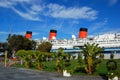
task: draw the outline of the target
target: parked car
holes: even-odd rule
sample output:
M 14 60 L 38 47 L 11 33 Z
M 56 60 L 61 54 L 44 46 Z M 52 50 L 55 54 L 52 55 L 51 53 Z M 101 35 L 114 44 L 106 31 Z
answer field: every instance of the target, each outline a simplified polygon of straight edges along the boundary
M 0 57 L 2 57 L 6 54 L 4 54 L 5 50 L 4 49 L 0 49 Z
M 0 52 L 0 57 L 3 57 L 5 55 L 4 52 Z

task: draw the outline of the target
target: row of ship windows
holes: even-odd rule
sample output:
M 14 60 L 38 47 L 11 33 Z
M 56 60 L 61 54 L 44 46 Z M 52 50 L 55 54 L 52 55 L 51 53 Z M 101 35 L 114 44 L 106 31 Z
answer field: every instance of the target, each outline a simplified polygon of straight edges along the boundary
M 79 42 L 75 43 L 71 42 L 72 43 L 55 43 L 56 44 L 62 44 L 60 45 L 64 44 L 62 45 L 67 44 L 79 44 L 88 43 L 86 42 Z M 111 44 L 120 43 L 120 42 L 94 42 L 96 43 L 100 44 L 98 43 L 102 44 L 106 44 L 104 43 Z M 53 44 L 54 44 L 54 43 L 53 43 Z
M 120 40 L 107 40 L 103 41 L 105 40 L 101 41 L 95 41 L 87 40 L 83 40 L 81 41 L 74 41 L 76 42 L 120 42 Z M 67 43 L 72 43 L 73 41 L 64 41 L 63 44 L 64 42 Z M 63 41 L 56 41 L 57 43 L 61 43 Z M 54 42 L 53 41 L 53 43 L 54 43 Z

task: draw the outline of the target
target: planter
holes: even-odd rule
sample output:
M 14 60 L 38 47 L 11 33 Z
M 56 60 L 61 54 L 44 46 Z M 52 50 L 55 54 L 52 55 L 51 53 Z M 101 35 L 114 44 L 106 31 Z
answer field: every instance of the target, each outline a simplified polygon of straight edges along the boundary
M 71 75 L 71 73 L 66 70 L 63 70 L 63 76 L 68 77 L 72 76 Z

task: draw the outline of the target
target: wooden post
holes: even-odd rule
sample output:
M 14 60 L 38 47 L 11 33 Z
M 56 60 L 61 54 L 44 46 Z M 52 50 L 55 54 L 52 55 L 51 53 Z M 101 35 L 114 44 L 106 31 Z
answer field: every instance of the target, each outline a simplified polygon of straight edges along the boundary
M 4 63 L 5 68 L 7 65 L 7 51 L 5 51 Z

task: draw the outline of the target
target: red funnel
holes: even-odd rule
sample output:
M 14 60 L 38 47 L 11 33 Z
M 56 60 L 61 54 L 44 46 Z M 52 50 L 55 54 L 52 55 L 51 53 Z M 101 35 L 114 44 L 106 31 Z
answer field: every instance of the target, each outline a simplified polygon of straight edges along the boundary
M 32 37 L 32 32 L 31 31 L 27 31 L 25 36 L 27 39 L 31 39 Z
M 86 38 L 88 34 L 87 32 L 87 28 L 80 28 L 79 34 L 78 38 Z
M 49 39 L 50 40 L 51 40 L 55 37 L 56 39 L 57 33 L 56 35 L 57 31 L 55 30 L 50 30 Z

